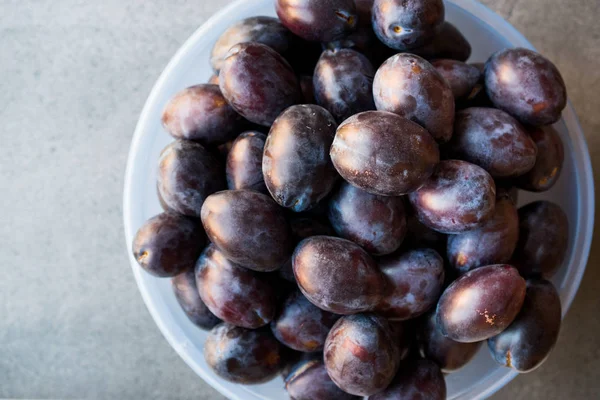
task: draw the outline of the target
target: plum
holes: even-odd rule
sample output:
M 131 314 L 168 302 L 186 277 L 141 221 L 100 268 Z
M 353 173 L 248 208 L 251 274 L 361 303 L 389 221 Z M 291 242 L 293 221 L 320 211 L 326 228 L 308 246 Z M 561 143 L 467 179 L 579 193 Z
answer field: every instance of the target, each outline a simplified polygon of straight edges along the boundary
M 197 286 L 194 269 L 189 269 L 171 279 L 172 287 L 176 298 L 182 309 L 186 315 L 194 324 L 202 329 L 207 330 L 211 329 L 222 321 L 211 312 L 200 297 Z
M 393 56 L 383 63 L 376 73 L 373 85 L 374 102 L 378 110 L 392 112 L 409 119 L 424 127 L 438 142 L 446 142 L 452 137 L 455 107 L 454 97 L 450 85 L 428 61 L 416 55 L 407 53 L 401 53 Z
M 371 194 L 344 182 L 330 200 L 329 205 L 329 219 L 333 227 L 339 236 L 357 243 L 373 255 L 383 255 L 392 253 L 399 248 L 406 234 L 406 214 L 403 200 L 399 197 L 388 197 Z
M 352 242 L 338 238 L 323 236 L 314 236 L 304 240 L 299 244 L 294 252 L 292 263 L 296 280 L 303 294 L 314 304 L 324 310 L 339 314 L 354 314 L 372 309 L 378 304 L 385 292 L 385 279 L 373 259 L 361 248 Z
M 444 292 L 438 303 L 436 314 L 436 322 L 443 335 L 454 341 L 465 343 L 478 342 L 497 335 L 507 328 L 513 321 L 521 309 L 525 297 L 526 283 L 514 267 L 507 265 L 493 265 L 475 269 L 462 276 L 452 283 Z
M 311 208 L 328 195 L 339 177 L 328 153 L 334 138 L 337 125 L 329 112 L 320 106 L 314 105 L 298 105 L 286 109 L 275 121 L 267 138 L 264 150 L 262 169 L 266 185 L 274 200 L 280 205 L 298 212 L 304 211 Z
M 509 113 L 523 123 L 535 126 L 549 125 L 558 121 L 567 101 L 567 93 L 564 81 L 556 66 L 546 58 L 531 50 L 522 48 L 500 50 L 492 55 L 485 65 L 485 81 L 488 94 L 495 106 Z
M 531 170 L 517 179 L 516 184 L 522 189 L 535 192 L 543 192 L 549 190 L 555 185 L 559 178 L 561 173 L 564 161 L 564 146 L 558 132 L 551 126 L 537 128 L 533 128 L 529 130 L 529 135 L 536 145 L 538 150 L 535 165 Z
M 430 134 L 416 123 L 392 113 L 381 111 L 369 111 L 352 116 L 339 126 L 330 153 L 334 166 L 343 178 L 353 185 L 373 194 L 388 196 L 399 196 L 416 190 L 423 185 L 433 172 L 439 160 L 439 149 Z
M 171 212 L 164 212 L 148 220 L 137 232 L 133 242 L 132 251 L 137 262 L 146 272 L 158 277 L 173 277 L 187 270 L 192 269 L 204 246 L 206 238 L 201 225 L 197 219 L 187 217 Z
M 202 208 L 201 217 L 206 232 L 209 238 L 223 253 L 227 258 L 239 265 L 261 272 L 267 272 L 279 269 L 289 258 L 292 252 L 293 242 L 289 226 L 283 212 L 271 198 L 263 194 L 248 190 L 221 191 L 208 197 Z
M 204 355 L 207 363 L 218 376 L 233 383 L 250 384 L 257 384 L 266 382 L 274 378 L 282 368 L 282 347 L 267 328 L 252 330 L 224 323 L 213 328 L 209 334 L 204 346 Z
M 195 272 L 198 291 L 202 300 L 212 313 L 224 321 L 244 328 L 255 329 L 267 325 L 273 318 L 275 314 L 276 304 L 275 294 L 267 279 L 255 272 L 242 267 L 228 260 L 221 251 L 211 244 L 204 251 L 197 262 Z
M 417 191 L 409 195 L 409 199 L 421 223 L 439 232 L 453 234 L 464 232 L 478 228 L 493 216 L 495 208 L 496 188 L 492 177 L 483 169 L 473 164 L 457 160 L 446 160 L 439 163 L 432 177 Z
M 394 378 L 400 364 L 399 349 L 393 338 L 393 333 L 385 318 L 372 314 L 357 314 L 340 318 L 330 332 L 325 343 L 324 360 L 327 371 L 333 382 L 345 392 L 359 396 L 369 396 L 384 390 Z
M 233 143 L 230 150 L 227 155 L 226 166 L 226 176 L 229 189 L 233 190 L 240 189 L 245 189 L 254 190 L 263 193 L 268 193 L 263 177 L 262 166 L 263 153 L 266 140 L 266 135 L 255 131 L 250 131 L 240 134 Z

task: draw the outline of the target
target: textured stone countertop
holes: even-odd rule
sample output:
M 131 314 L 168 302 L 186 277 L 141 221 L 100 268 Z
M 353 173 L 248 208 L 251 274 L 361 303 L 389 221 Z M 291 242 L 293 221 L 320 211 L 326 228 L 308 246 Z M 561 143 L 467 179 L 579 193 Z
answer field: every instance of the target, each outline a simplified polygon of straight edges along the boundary
M 152 85 L 175 51 L 198 26 L 232 0 L 90 0 L 1 0 L 0 5 L 0 113 L 1 129 L 0 188 L 2 192 L 0 231 L 0 398 L 223 399 L 185 364 L 163 338 L 142 301 L 129 267 L 123 238 L 121 200 L 126 157 L 136 121 Z M 596 170 L 600 168 L 600 1 L 596 0 L 486 0 L 482 1 L 511 22 L 560 68 L 583 126 Z M 597 239 L 580 291 L 566 319 L 556 351 L 539 371 L 520 377 L 492 398 L 513 400 L 594 399 L 600 391 L 600 249 Z

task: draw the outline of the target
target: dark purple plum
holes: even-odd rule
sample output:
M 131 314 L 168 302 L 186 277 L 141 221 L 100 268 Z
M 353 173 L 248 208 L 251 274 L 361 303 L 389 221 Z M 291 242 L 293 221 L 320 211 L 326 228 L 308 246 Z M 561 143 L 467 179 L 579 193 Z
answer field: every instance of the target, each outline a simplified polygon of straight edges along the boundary
M 378 263 L 382 271 L 387 277 L 389 290 L 376 308 L 376 312 L 392 320 L 406 320 L 416 318 L 431 309 L 436 303 L 442 293 L 445 275 L 443 258 L 435 251 L 430 249 L 418 249 L 382 258 Z
M 332 160 L 337 170 L 346 181 L 370 193 L 386 196 L 399 196 L 416 190 L 423 185 L 433 172 L 439 160 L 439 150 L 434 140 L 428 132 L 417 124 L 392 113 L 381 111 L 369 111 L 352 116 L 339 126 L 330 152 Z
M 209 238 L 223 253 L 226 257 L 237 264 L 257 271 L 266 272 L 279 269 L 289 258 L 292 252 L 293 241 L 289 227 L 283 212 L 271 198 L 263 194 L 247 190 L 236 190 L 216 193 L 208 198 L 202 208 L 202 221 L 206 232 Z
M 560 119 L 562 110 L 566 107 L 567 93 L 562 76 L 554 64 L 534 51 L 522 48 L 514 48 L 500 51 L 492 55 L 486 64 L 485 73 L 485 81 L 488 95 L 494 104 L 499 108 L 507 112 L 525 124 L 536 126 L 553 124 Z
M 493 358 L 500 364 L 513 369 L 521 373 L 529 372 L 540 366 L 548 357 L 557 342 L 561 324 L 561 304 L 559 296 L 551 282 L 544 280 L 537 279 L 527 281 L 527 288 L 525 300 L 521 311 L 513 323 L 505 330 L 497 336 L 488 339 L 488 346 Z
M 280 308 L 276 316 L 271 323 L 271 328 L 276 338 L 285 345 L 294 350 L 304 352 L 315 352 L 322 351 L 327 335 L 332 327 L 339 318 L 339 316 L 320 309 L 307 300 L 298 290 L 289 295 Z
M 474 357 L 481 347 L 481 342 L 469 343 L 464 343 L 456 342 L 444 336 L 437 325 L 436 318 L 436 313 L 432 312 L 424 317 L 419 328 L 418 335 L 419 348 L 422 356 L 436 363 L 444 373 L 451 373 L 460 369 L 469 363 Z
M 221 69 L 225 59 L 230 49 L 237 44 L 249 42 L 256 42 L 266 45 L 285 57 L 290 50 L 293 44 L 293 36 L 289 30 L 283 26 L 277 18 L 262 16 L 257 16 L 242 20 L 229 27 L 219 38 L 215 44 L 212 50 L 210 61 L 213 70 L 217 72 Z
M 376 73 L 373 85 L 373 89 L 375 104 L 378 110 L 392 112 L 416 122 L 423 127 L 439 142 L 447 142 L 452 136 L 455 108 L 454 97 L 450 85 L 428 61 L 416 55 L 407 53 L 401 53 L 393 56 L 383 63 Z
M 438 59 L 452 59 L 465 62 L 470 57 L 472 49 L 468 41 L 455 26 L 448 22 L 444 22 L 437 33 L 430 42 L 418 48 L 412 49 L 411 52 L 429 60 Z
M 227 259 L 224 254 L 211 244 L 204 251 L 198 260 L 195 270 L 197 286 L 201 298 L 211 312 L 224 321 L 244 328 L 255 329 L 267 325 L 273 319 L 276 309 L 276 299 L 274 291 L 265 277 L 232 262 Z
M 351 49 L 338 49 L 334 50 L 327 50 L 322 53 L 315 70 L 313 80 L 315 95 L 318 104 L 327 109 L 339 123 L 353 115 L 365 111 L 374 110 L 375 106 L 373 98 L 373 79 L 375 75 L 375 70 L 369 60 L 363 54 Z
M 161 207 L 163 211 L 168 212 L 176 212 L 170 208 L 166 203 L 162 197 L 158 188 L 158 186 L 157 184 L 156 191 L 158 200 Z
M 323 354 L 319 352 L 313 353 L 307 353 L 294 351 L 284 346 L 282 347 L 285 351 L 284 361 L 284 365 L 281 371 L 281 376 L 284 381 L 294 372 L 297 366 L 309 361 L 318 361 L 322 362 L 323 358 Z
M 274 50 L 267 46 L 256 42 L 249 42 L 236 45 L 232 47 L 224 60 L 219 76 L 221 90 L 228 103 L 240 114 L 253 123 L 265 126 L 270 126 L 280 113 L 286 108 L 299 102 L 302 96 L 297 78 L 291 67 L 283 57 Z
M 461 99 L 466 98 L 473 93 L 473 91 L 480 80 L 482 75 L 481 71 L 476 67 L 457 60 L 447 59 L 440 59 L 433 61 L 431 63 L 442 76 L 449 84 L 455 99 Z
M 561 173 L 564 161 L 564 147 L 561 139 L 557 131 L 551 126 L 539 128 L 533 128 L 529 130 L 529 135 L 536 145 L 538 150 L 535 166 L 529 172 L 517 179 L 517 185 L 522 189 L 535 192 L 543 192 L 549 190 L 555 185 L 559 178 Z
M 323 108 L 316 105 L 297 105 L 287 109 L 276 119 L 267 138 L 264 150 L 262 169 L 266 185 L 274 200 L 280 205 L 298 212 L 310 209 L 329 194 L 339 177 L 328 153 L 334 138 L 337 125 L 329 112 Z
M 475 269 L 462 276 L 452 283 L 444 292 L 437 306 L 436 322 L 442 334 L 452 340 L 464 343 L 470 343 L 482 341 L 498 334 L 507 328 L 513 321 L 521 309 L 525 297 L 526 287 L 525 281 L 514 267 L 507 265 L 494 265 Z
M 228 188 L 232 190 L 241 189 L 249 189 L 264 193 L 268 193 L 263 177 L 262 168 L 262 161 L 264 148 L 266 140 L 266 135 L 255 131 L 245 132 L 236 138 L 227 156 L 226 169 L 226 173 Z
M 291 373 L 285 379 L 285 386 L 291 400 L 325 400 L 329 399 L 342 400 L 360 400 L 360 398 L 344 392 L 332 381 L 328 374 L 325 366 L 322 360 L 314 359 L 300 361 L 300 362 L 293 366 Z
M 267 328 L 252 330 L 224 323 L 213 328 L 209 334 L 204 346 L 204 355 L 207 363 L 218 376 L 230 382 L 244 384 L 257 384 L 266 382 L 274 378 L 282 368 L 282 347 Z
M 439 163 L 432 177 L 417 191 L 408 196 L 420 222 L 432 229 L 444 233 L 454 234 L 476 229 L 492 217 L 495 209 L 496 188 L 492 177 L 483 169 L 473 164 L 457 160 L 446 160 Z
M 304 104 L 317 104 L 315 97 L 315 93 L 313 81 L 313 75 L 299 75 L 299 82 L 302 94 L 302 99 Z
M 329 219 L 335 231 L 341 237 L 353 241 L 373 255 L 383 255 L 392 253 L 399 248 L 406 234 L 406 214 L 403 199 L 399 197 L 388 197 L 371 194 L 344 182 L 330 200 L 329 205 Z
M 448 237 L 447 254 L 451 265 L 460 275 L 482 266 L 506 263 L 510 261 L 516 247 L 519 234 L 519 219 L 516 206 L 510 198 L 502 198 L 497 200 L 494 214 L 492 218 L 484 223 L 480 228 Z
M 548 201 L 539 201 L 527 205 L 519 209 L 519 238 L 512 262 L 524 277 L 540 275 L 550 279 L 562 264 L 565 258 L 568 247 L 569 237 L 569 221 L 561 207 Z
M 354 314 L 372 309 L 378 304 L 385 292 L 385 279 L 374 260 L 361 248 L 352 242 L 342 239 L 324 236 L 315 236 L 304 240 L 298 245 L 294 253 L 292 262 L 296 280 L 303 294 L 314 304 L 324 310 L 339 314 Z
M 192 269 L 204 246 L 206 238 L 201 225 L 197 219 L 187 217 L 171 212 L 164 212 L 150 219 L 138 230 L 134 239 L 132 248 L 133 254 L 139 265 L 147 272 L 158 277 L 173 277 L 187 270 Z
M 356 11 L 354 0 L 275 0 L 276 11 L 283 25 L 295 34 L 308 41 L 328 42 L 345 36 L 356 29 L 358 17 Z
M 504 178 L 515 177 L 525 174 L 533 168 L 536 162 L 537 148 L 534 142 L 520 123 L 508 114 L 500 110 L 491 108 L 468 108 L 457 113 L 454 128 L 454 134 L 451 141 L 446 148 L 447 154 L 451 157 L 471 162 L 485 169 L 495 178 Z
M 391 384 L 385 391 L 369 397 L 369 400 L 446 400 L 447 389 L 444 376 L 439 366 L 432 361 L 428 360 L 417 360 L 412 363 L 405 363 L 401 368 Z
M 205 200 L 209 195 L 226 188 L 225 175 L 219 162 L 213 155 L 200 144 L 188 141 L 178 140 L 165 147 L 160 155 L 158 173 L 158 188 L 160 196 L 169 208 L 181 214 L 196 217 L 200 216 L 201 208 Z
M 404 51 L 417 48 L 430 42 L 440 29 L 445 17 L 445 8 L 442 0 L 375 0 L 372 10 L 372 18 L 373 30 L 381 41 L 389 47 L 397 50 Z
M 384 390 L 394 378 L 400 363 L 399 349 L 389 324 L 385 318 L 372 314 L 358 314 L 340 318 L 328 335 L 325 346 L 324 355 L 324 361 L 328 374 L 335 384 L 345 392 L 359 396 L 369 396 Z
M 176 298 L 182 309 L 188 318 L 197 326 L 205 330 L 210 330 L 215 326 L 223 322 L 211 312 L 201 298 L 198 291 L 194 269 L 190 269 L 172 278 L 171 283 Z
M 187 88 L 176 94 L 169 102 L 162 113 L 162 123 L 165 129 L 176 139 L 194 140 L 206 145 L 218 145 L 235 138 L 244 125 L 244 120 L 227 102 L 221 92 L 218 85 L 210 84 L 202 84 Z

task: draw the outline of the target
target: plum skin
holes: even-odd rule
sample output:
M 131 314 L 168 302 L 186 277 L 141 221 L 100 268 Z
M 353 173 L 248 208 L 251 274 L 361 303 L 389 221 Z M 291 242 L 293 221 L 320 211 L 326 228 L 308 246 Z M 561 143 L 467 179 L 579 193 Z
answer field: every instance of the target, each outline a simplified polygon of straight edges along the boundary
M 428 61 L 416 55 L 407 53 L 401 53 L 392 56 L 384 62 L 377 72 L 373 84 L 373 91 L 375 103 L 377 110 L 392 112 L 409 119 L 425 128 L 437 141 L 443 143 L 452 138 L 455 108 L 454 96 L 450 85 Z
M 263 383 L 273 379 L 282 368 L 282 347 L 267 328 L 256 330 L 247 329 L 224 323 L 216 326 L 210 332 L 204 346 L 204 355 L 207 363 L 216 374 L 227 381 L 249 385 Z
M 333 165 L 328 152 L 334 139 L 337 124 L 329 112 L 320 106 L 314 105 L 296 105 L 285 110 L 275 121 L 266 140 L 263 156 L 262 171 L 267 188 L 274 200 L 280 205 L 298 212 L 309 210 L 330 193 L 339 177 Z
M 351 184 L 373 194 L 385 196 L 400 196 L 414 191 L 421 187 L 432 174 L 439 159 L 439 150 L 434 139 L 424 128 L 409 120 L 392 113 L 383 111 L 367 111 L 353 116 L 342 123 L 338 128 L 330 153 L 334 166 L 342 177 Z
M 264 148 L 266 140 L 266 135 L 256 131 L 251 131 L 240 134 L 233 143 L 227 155 L 226 166 L 226 176 L 229 190 L 244 189 L 248 189 L 257 191 L 265 194 L 268 192 L 263 178 L 262 167 L 262 160 Z
M 224 254 L 211 244 L 204 251 L 198 260 L 195 268 L 196 284 L 201 298 L 210 311 L 224 321 L 238 326 L 250 329 L 256 329 L 269 324 L 274 317 L 276 309 L 276 297 L 273 289 L 265 277 L 236 264 L 225 258 Z
M 211 329 L 222 321 L 211 312 L 201 298 L 198 291 L 194 269 L 190 269 L 172 278 L 171 280 L 173 291 L 177 300 L 187 317 L 197 326 L 202 329 L 207 330 Z
M 478 166 L 459 160 L 445 160 L 440 162 L 431 178 L 418 190 L 409 195 L 410 202 L 420 222 L 432 229 L 443 233 L 454 234 L 465 232 L 478 228 L 493 216 L 496 200 L 496 189 L 494 180 L 485 170 Z
M 485 65 L 485 81 L 488 94 L 495 106 L 507 112 L 525 124 L 535 126 L 550 125 L 560 120 L 562 110 L 566 107 L 567 93 L 564 81 L 560 73 L 554 64 L 539 54 L 529 49 L 517 48 L 502 50 L 492 55 Z
M 380 256 L 392 253 L 399 248 L 406 234 L 406 214 L 403 200 L 398 197 L 389 197 L 373 195 L 347 183 L 342 183 L 337 191 L 329 201 L 329 219 L 333 227 L 339 236 L 352 241 L 360 245 L 371 254 Z
M 439 301 L 436 312 L 436 321 L 442 333 L 448 338 L 458 342 L 467 343 L 478 342 L 499 334 L 511 324 L 521 309 L 525 297 L 526 287 L 525 281 L 514 267 L 507 265 L 493 265 L 479 268 L 469 272 L 456 280 L 445 290 Z
M 344 239 L 324 236 L 313 236 L 302 241 L 295 249 L 292 261 L 294 274 L 299 287 L 308 300 L 320 308 L 333 313 L 345 315 L 367 311 L 373 309 L 379 302 L 385 293 L 386 285 L 384 277 L 373 259 L 364 250 L 354 243 Z
M 328 333 L 339 317 L 339 316 L 320 309 L 308 301 L 299 291 L 295 291 L 286 299 L 271 323 L 271 328 L 275 337 L 283 344 L 297 351 L 306 352 L 316 352 L 322 350 Z
M 369 396 L 379 392 L 386 388 L 393 379 L 400 364 L 399 348 L 393 339 L 393 333 L 385 318 L 372 314 L 357 314 L 340 318 L 331 330 L 325 344 L 324 359 L 328 374 L 338 387 L 348 393 L 359 396 Z
M 530 372 L 539 367 L 548 357 L 557 341 L 561 325 L 561 306 L 560 297 L 551 282 L 541 279 L 527 280 L 527 290 L 523 308 L 513 323 L 504 331 L 497 336 L 488 339 L 488 347 L 495 361 L 500 364 L 522 373 Z
M 344 392 L 332 381 L 328 374 L 322 359 L 310 359 L 301 361 L 292 367 L 291 373 L 285 377 L 285 387 L 292 400 L 307 400 L 324 399 L 347 400 L 358 400 L 361 398 Z
M 198 219 L 186 217 L 173 212 L 164 212 L 145 222 L 143 226 L 139 228 L 133 240 L 132 249 L 133 255 L 140 266 L 147 272 L 157 277 L 173 277 L 193 268 L 196 260 L 202 251 L 206 238 Z
M 379 259 L 379 266 L 388 279 L 389 285 L 389 291 L 376 308 L 376 312 L 392 320 L 404 320 L 416 318 L 426 312 L 434 306 L 442 292 L 445 275 L 443 258 L 434 250 L 428 249 L 416 249 L 403 253 L 397 254 Z

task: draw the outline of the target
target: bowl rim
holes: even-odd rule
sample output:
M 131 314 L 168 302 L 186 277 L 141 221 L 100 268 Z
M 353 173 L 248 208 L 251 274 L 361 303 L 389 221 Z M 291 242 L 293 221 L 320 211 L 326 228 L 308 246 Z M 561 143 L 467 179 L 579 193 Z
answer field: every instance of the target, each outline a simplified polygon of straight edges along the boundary
M 592 241 L 595 209 L 593 172 L 587 143 L 577 116 L 570 101 L 563 112 L 563 121 L 569 129 L 569 136 L 575 153 L 582 156 L 574 161 L 579 178 L 582 195 L 578 200 L 579 214 L 585 213 L 586 218 L 581 220 L 582 225 L 575 233 L 572 243 L 578 243 L 580 235 L 584 236 L 580 254 L 574 256 L 574 262 L 569 266 L 567 275 L 563 281 L 571 282 L 567 291 L 560 296 L 563 306 L 563 318 L 571 306 L 579 287 L 586 268 Z M 132 203 L 132 185 L 137 155 L 142 139 L 152 120 L 152 110 L 160 94 L 168 84 L 169 78 L 180 63 L 191 51 L 195 45 L 206 32 L 219 28 L 220 20 L 238 8 L 251 8 L 253 3 L 262 4 L 265 0 L 237 0 L 217 12 L 196 30 L 184 43 L 169 62 L 154 85 L 146 101 L 138 121 L 129 149 L 125 176 L 123 202 L 123 214 L 126 246 L 129 250 L 135 233 L 131 224 L 134 205 Z M 189 346 L 193 346 L 185 337 L 183 330 L 165 319 L 159 311 L 149 289 L 143 282 L 142 272 L 130 251 L 128 250 L 130 263 L 137 285 L 145 304 L 153 319 L 168 342 L 185 362 L 204 380 L 227 398 L 239 398 L 240 394 L 233 391 L 234 385 L 225 386 L 199 365 L 188 352 Z M 474 0 L 445 0 L 456 5 L 496 31 L 501 32 L 506 40 L 516 47 L 523 47 L 535 50 L 534 46 L 511 24 L 486 6 Z M 501 369 L 478 382 L 478 387 L 486 387 L 471 399 L 483 399 L 492 395 L 507 384 L 519 374 L 515 371 Z M 263 398 L 245 391 L 244 396 L 252 396 L 256 399 Z M 466 394 L 462 391 L 459 396 Z

